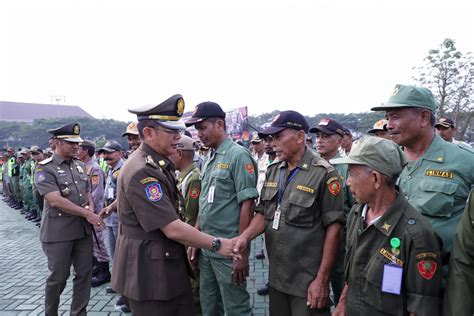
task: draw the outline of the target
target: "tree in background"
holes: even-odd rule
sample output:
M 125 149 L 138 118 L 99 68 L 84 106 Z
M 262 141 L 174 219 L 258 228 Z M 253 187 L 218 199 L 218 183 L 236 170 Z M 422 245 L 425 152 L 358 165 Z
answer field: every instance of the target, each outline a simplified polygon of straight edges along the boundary
M 457 49 L 454 40 L 447 38 L 441 43 L 437 49 L 431 49 L 427 57 L 424 58 L 424 65 L 412 68 L 415 72 L 412 77 L 417 84 L 429 88 L 434 94 L 438 101 L 438 108 L 437 115 L 440 117 L 447 116 L 453 119 L 458 129 L 456 139 L 465 139 L 470 141 L 474 136 L 474 132 L 471 126 L 471 121 L 474 115 L 473 110 L 473 89 L 474 61 L 472 51 L 464 54 Z

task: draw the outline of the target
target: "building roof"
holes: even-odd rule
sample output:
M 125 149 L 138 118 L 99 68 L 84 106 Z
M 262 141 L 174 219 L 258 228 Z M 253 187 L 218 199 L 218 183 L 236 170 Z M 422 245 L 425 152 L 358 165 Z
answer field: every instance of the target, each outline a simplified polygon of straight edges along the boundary
M 68 105 L 44 104 L 0 101 L 0 121 L 4 121 L 27 122 L 32 123 L 34 119 L 52 118 L 76 116 L 81 117 L 94 118 L 91 115 L 78 106 Z

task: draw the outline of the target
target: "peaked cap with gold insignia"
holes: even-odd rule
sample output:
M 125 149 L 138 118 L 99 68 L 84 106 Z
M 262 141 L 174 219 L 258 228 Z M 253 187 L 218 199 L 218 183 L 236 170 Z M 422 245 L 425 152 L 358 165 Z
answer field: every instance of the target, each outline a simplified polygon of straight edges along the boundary
M 184 123 L 180 120 L 182 115 L 183 115 L 185 106 L 183 97 L 179 94 L 176 94 L 161 103 L 157 105 L 147 105 L 137 108 L 128 110 L 129 112 L 137 115 L 137 121 L 148 120 L 154 120 L 164 127 L 171 129 L 185 129 Z
M 84 141 L 80 138 L 80 126 L 77 122 L 73 122 L 60 127 L 53 129 L 49 129 L 46 131 L 54 136 L 55 138 L 64 140 L 70 142 L 80 143 Z

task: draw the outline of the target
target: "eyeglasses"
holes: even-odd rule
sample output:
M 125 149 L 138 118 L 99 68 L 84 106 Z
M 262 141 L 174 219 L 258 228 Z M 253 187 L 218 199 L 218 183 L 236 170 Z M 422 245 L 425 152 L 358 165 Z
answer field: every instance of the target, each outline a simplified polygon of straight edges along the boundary
M 174 130 L 162 128 L 154 127 L 154 129 L 162 131 L 167 133 L 171 135 L 177 136 L 178 135 L 182 135 L 184 134 L 184 130 Z

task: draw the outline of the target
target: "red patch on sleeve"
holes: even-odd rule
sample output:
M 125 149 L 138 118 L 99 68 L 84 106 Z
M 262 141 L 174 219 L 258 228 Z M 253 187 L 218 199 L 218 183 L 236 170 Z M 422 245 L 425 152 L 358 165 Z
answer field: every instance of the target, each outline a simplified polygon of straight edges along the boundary
M 429 280 L 435 275 L 437 268 L 437 264 L 435 261 L 431 260 L 423 260 L 418 263 L 417 267 L 418 271 L 422 277 L 428 280 Z
M 191 188 L 189 191 L 189 196 L 194 199 L 198 198 L 200 194 L 200 190 L 197 188 Z
M 253 174 L 254 172 L 254 167 L 252 163 L 247 163 L 245 166 L 245 168 L 249 174 Z
M 100 179 L 99 175 L 92 175 L 91 178 L 91 182 L 93 185 L 97 185 L 99 183 Z
M 341 189 L 341 186 L 338 180 L 332 180 L 328 185 L 328 189 L 331 194 L 335 196 L 336 196 L 340 193 Z

